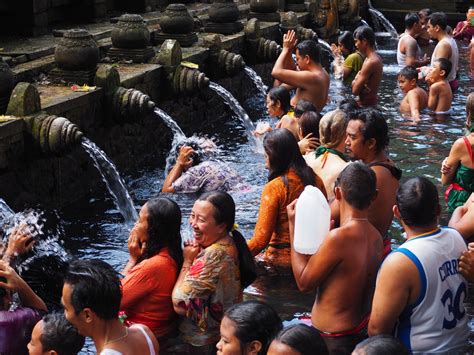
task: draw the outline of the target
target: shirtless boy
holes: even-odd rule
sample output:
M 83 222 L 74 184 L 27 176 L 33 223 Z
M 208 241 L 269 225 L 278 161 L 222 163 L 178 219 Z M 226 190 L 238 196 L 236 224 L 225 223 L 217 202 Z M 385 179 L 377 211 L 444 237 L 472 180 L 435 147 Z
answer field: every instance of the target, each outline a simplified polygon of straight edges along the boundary
M 430 84 L 428 102 L 428 108 L 436 113 L 443 113 L 449 111 L 453 99 L 453 95 L 447 77 L 451 70 L 451 62 L 444 58 L 440 58 L 435 61 L 426 79 L 429 84 Z
M 426 108 L 428 103 L 428 96 L 426 92 L 421 88 L 417 86 L 418 78 L 418 73 L 415 67 L 409 66 L 405 66 L 398 74 L 398 83 L 400 88 L 405 95 L 403 99 L 400 104 L 400 111 L 403 113 L 408 113 L 413 119 L 418 120 L 420 117 L 420 111 Z
M 296 35 L 294 31 L 290 29 L 283 37 L 283 50 L 274 65 L 272 72 L 273 77 L 283 83 L 291 89 L 296 87 L 296 95 L 291 99 L 291 104 L 294 108 L 300 99 L 304 99 L 313 103 L 319 112 L 324 108 L 328 98 L 329 84 L 330 76 L 321 65 L 320 60 L 320 49 L 318 44 L 311 40 L 306 40 L 296 45 Z M 296 67 L 293 61 L 292 54 L 296 47 Z
M 359 26 L 354 32 L 355 45 L 357 49 L 365 58 L 361 69 L 356 76 L 352 84 L 352 93 L 359 96 L 358 104 L 362 107 L 376 106 L 378 102 L 378 90 L 382 76 L 383 70 L 383 64 L 380 57 L 375 50 L 375 36 L 373 30 L 367 26 Z
M 326 343 L 330 354 L 350 354 L 356 344 L 365 337 L 377 272 L 382 259 L 382 243 L 380 233 L 368 220 L 368 207 L 376 195 L 376 178 L 374 172 L 362 163 L 351 163 L 343 170 L 336 181 L 335 197 L 341 204 L 341 226 L 330 231 L 317 252 L 311 256 L 300 254 L 293 249 L 295 203 L 290 204 L 287 209 L 290 222 L 291 260 L 293 272 L 299 289 L 304 292 L 318 290 L 311 317 L 313 326 L 318 329 Z

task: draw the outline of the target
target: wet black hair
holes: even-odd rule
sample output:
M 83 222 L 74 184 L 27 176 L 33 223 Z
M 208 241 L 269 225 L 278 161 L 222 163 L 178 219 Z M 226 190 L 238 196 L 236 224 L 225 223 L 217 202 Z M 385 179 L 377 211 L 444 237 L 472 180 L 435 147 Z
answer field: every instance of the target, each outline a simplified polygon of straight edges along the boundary
M 286 114 L 290 109 L 291 108 L 290 101 L 291 99 L 289 91 L 283 86 L 279 86 L 273 88 L 269 90 L 268 95 L 273 104 L 276 104 L 277 101 L 279 101 L 281 106 L 282 111 Z
M 196 142 L 194 142 L 187 140 L 182 141 L 184 142 L 179 143 L 176 147 L 175 154 L 176 152 L 175 156 L 178 157 L 181 147 L 186 146 L 187 146 L 191 147 L 194 151 L 194 153 L 190 155 L 190 159 L 192 159 L 192 164 L 193 166 L 197 165 L 201 163 L 203 158 L 202 150 Z
M 43 317 L 43 326 L 42 333 L 40 337 L 40 341 L 42 346 L 43 352 L 54 350 L 59 355 L 75 355 L 79 353 L 84 345 L 85 337 L 79 334 L 78 330 L 67 321 L 63 313 L 51 313 Z
M 294 111 L 294 116 L 297 118 L 301 116 L 304 112 L 310 111 L 317 112 L 317 110 L 313 103 L 309 101 L 302 99 L 300 99 L 296 105 Z
M 257 353 L 260 355 L 265 355 L 271 342 L 282 328 L 282 322 L 277 312 L 269 305 L 263 302 L 255 300 L 251 300 L 236 304 L 231 307 L 226 311 L 224 316 L 233 322 L 235 326 L 235 335 L 238 339 L 242 350 L 248 344 L 253 341 L 259 341 L 262 345 L 262 349 Z
M 447 23 L 447 18 L 445 13 L 443 12 L 434 12 L 436 13 L 432 13 L 429 17 L 429 21 L 433 27 L 438 26 L 444 31 L 445 29 L 446 31 Z
M 165 197 L 151 198 L 145 205 L 148 212 L 148 234 L 149 238 L 146 245 L 146 249 L 143 254 L 137 261 L 140 262 L 153 256 L 159 253 L 162 248 L 168 247 L 169 253 L 180 269 L 183 259 L 182 250 L 181 246 L 182 242 L 180 230 L 182 217 L 180 208 L 175 201 Z
M 406 225 L 414 227 L 425 227 L 436 223 L 438 216 L 439 200 L 437 188 L 431 181 L 424 177 L 415 177 L 408 180 L 400 186 L 397 192 L 396 201 L 402 220 Z
M 421 9 L 418 13 L 418 14 L 420 17 L 421 20 L 421 17 L 428 17 L 428 19 L 431 14 L 432 14 L 432 10 L 428 8 L 423 8 L 425 9 Z
M 255 261 L 250 252 L 245 239 L 238 230 L 234 230 L 235 216 L 235 203 L 231 195 L 225 192 L 219 191 L 210 191 L 199 196 L 198 201 L 206 201 L 212 204 L 214 208 L 214 212 L 213 217 L 217 224 L 225 224 L 227 232 L 231 233 L 234 242 L 238 252 L 241 283 L 242 288 L 244 288 L 251 284 L 257 277 Z
M 343 44 L 345 48 L 349 50 L 349 53 L 352 53 L 356 51 L 355 45 L 354 42 L 354 35 L 349 31 L 344 31 L 338 38 L 338 42 Z
M 338 108 L 346 113 L 347 120 L 348 122 L 349 118 L 353 113 L 355 111 L 359 109 L 359 105 L 358 107 L 357 102 L 354 98 L 346 98 L 341 100 L 338 104 Z
M 415 67 L 411 66 L 406 66 L 400 70 L 398 74 L 398 77 L 404 77 L 408 80 L 411 81 L 409 80 L 415 79 L 417 83 L 418 81 L 418 72 Z
M 283 329 L 276 337 L 273 341 L 278 341 L 296 350 L 302 355 L 328 355 L 329 353 L 326 345 L 320 333 L 314 328 L 304 324 L 296 324 Z
M 321 50 L 319 45 L 316 41 L 312 40 L 304 40 L 296 45 L 296 49 L 298 50 L 300 56 L 303 57 L 307 55 L 308 55 L 311 60 L 316 63 L 320 63 L 321 59 Z
M 375 35 L 373 29 L 368 26 L 364 25 L 356 28 L 354 32 L 354 39 L 362 40 L 366 40 L 371 47 L 375 47 L 376 44 L 375 39 Z
M 117 272 L 108 264 L 102 260 L 95 259 L 75 260 L 70 263 L 64 278 L 64 282 L 72 287 L 71 299 L 70 301 L 77 315 L 85 308 L 90 308 L 100 318 L 107 320 L 111 320 L 117 318 L 120 306 L 122 296 L 121 285 Z
M 300 126 L 302 132 L 302 136 L 305 137 L 310 133 L 312 133 L 312 137 L 320 139 L 319 138 L 319 125 L 321 118 L 321 116 L 317 113 L 313 111 L 309 111 L 302 114 L 298 121 L 299 126 Z
M 418 14 L 414 12 L 411 12 L 406 15 L 404 19 L 405 25 L 405 26 L 407 29 L 411 29 L 414 25 L 420 21 L 420 18 Z
M 278 177 L 282 176 L 286 186 L 288 184 L 285 176 L 290 168 L 293 169 L 301 180 L 304 186 L 310 185 L 314 185 L 316 181 L 316 176 L 314 172 L 306 163 L 300 152 L 296 139 L 292 133 L 285 128 L 281 129 L 277 129 L 270 132 L 264 137 L 264 148 L 269 160 L 269 171 L 268 182 Z
M 353 112 L 348 120 L 361 120 L 364 124 L 362 128 L 361 127 L 361 132 L 364 138 L 364 142 L 372 138 L 376 140 L 376 152 L 380 152 L 388 146 L 389 142 L 388 130 L 388 126 L 382 114 L 379 110 L 372 108 L 365 108 Z
M 452 65 L 451 61 L 445 58 L 439 58 L 434 61 L 439 63 L 440 70 L 443 70 L 445 73 L 444 78 L 448 77 L 452 69 Z
M 354 162 L 347 165 L 341 172 L 337 178 L 335 183 L 335 187 L 338 186 L 341 188 L 344 198 L 350 206 L 363 211 L 369 207 L 376 193 L 376 176 L 375 172 L 364 164 L 359 162 Z
M 364 355 L 409 355 L 409 351 L 401 341 L 397 338 L 391 335 L 383 334 L 378 335 L 369 337 L 356 345 L 355 350 L 362 351 Z

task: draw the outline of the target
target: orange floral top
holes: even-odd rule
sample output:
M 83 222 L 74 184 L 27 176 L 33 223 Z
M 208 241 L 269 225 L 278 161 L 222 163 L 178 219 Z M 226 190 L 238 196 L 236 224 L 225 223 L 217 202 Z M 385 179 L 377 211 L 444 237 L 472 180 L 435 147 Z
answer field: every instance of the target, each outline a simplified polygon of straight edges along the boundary
M 267 183 L 263 189 L 258 217 L 254 232 L 253 238 L 248 241 L 248 246 L 253 256 L 255 256 L 268 246 L 263 256 L 264 260 L 275 266 L 282 267 L 291 267 L 290 250 L 289 225 L 286 207 L 299 196 L 304 189 L 303 183 L 293 170 L 289 170 L 286 175 L 287 181 L 287 187 L 285 184 L 282 176 L 276 178 Z M 319 188 L 326 197 L 326 192 L 323 181 L 316 175 L 315 186 Z

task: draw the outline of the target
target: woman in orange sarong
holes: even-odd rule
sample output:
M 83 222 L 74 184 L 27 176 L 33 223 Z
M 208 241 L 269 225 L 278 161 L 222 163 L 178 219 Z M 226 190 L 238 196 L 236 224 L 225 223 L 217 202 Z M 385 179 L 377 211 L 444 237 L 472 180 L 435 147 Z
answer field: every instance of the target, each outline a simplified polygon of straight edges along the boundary
M 266 166 L 269 170 L 268 182 L 263 189 L 258 217 L 253 238 L 247 242 L 251 253 L 255 256 L 268 247 L 263 254 L 263 260 L 267 263 L 278 268 L 291 268 L 289 229 L 286 207 L 300 195 L 306 185 L 313 185 L 318 187 L 326 197 L 326 191 L 322 181 L 306 163 L 301 154 L 295 137 L 286 129 L 277 129 L 267 134 L 264 141 Z

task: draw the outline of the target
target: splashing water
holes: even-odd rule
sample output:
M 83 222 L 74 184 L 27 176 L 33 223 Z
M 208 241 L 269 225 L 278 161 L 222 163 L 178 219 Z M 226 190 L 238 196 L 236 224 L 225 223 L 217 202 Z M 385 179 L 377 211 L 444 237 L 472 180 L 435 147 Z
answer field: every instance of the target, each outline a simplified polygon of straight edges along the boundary
M 3 220 L 11 218 L 15 213 L 7 204 L 4 200 L 0 198 L 0 220 Z
M 115 166 L 105 153 L 95 144 L 87 138 L 83 138 L 81 144 L 92 159 L 96 168 L 98 169 L 107 188 L 113 197 L 115 205 L 123 216 L 126 223 L 133 223 L 138 219 L 138 215 L 131 198 Z
M 321 48 L 330 58 L 334 60 L 334 55 L 331 49 L 331 46 L 325 41 L 319 38 L 318 39 L 318 43 L 321 47 Z
M 182 130 L 173 118 L 168 114 L 164 111 L 159 108 L 155 107 L 154 112 L 162 118 L 164 122 L 167 126 L 172 132 L 174 136 L 179 136 L 183 139 L 187 138 L 186 137 L 186 136 Z
M 245 127 L 249 142 L 255 142 L 253 134 L 254 130 L 255 132 L 255 127 L 253 123 L 245 111 L 240 104 L 232 94 L 224 88 L 216 83 L 211 81 L 209 87 L 219 95 L 231 108 Z
M 268 90 L 268 88 L 263 82 L 261 77 L 251 68 L 247 66 L 245 66 L 244 70 L 254 83 L 260 92 L 263 97 L 266 97 L 266 94 Z
M 377 32 L 389 32 L 393 39 L 397 39 L 398 35 L 397 31 L 391 22 L 379 11 L 373 7 L 370 0 L 369 1 L 369 10 L 373 24 L 374 24 L 375 30 Z

